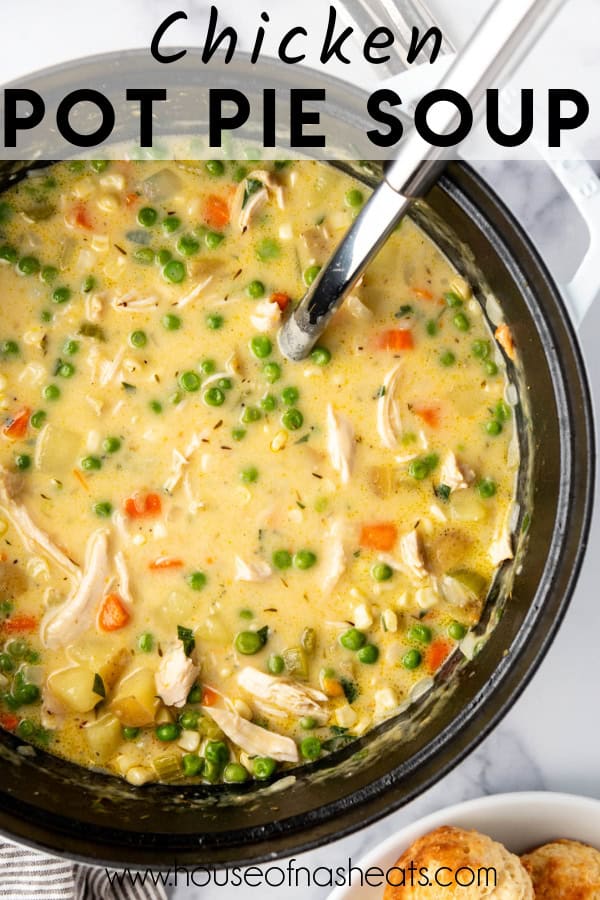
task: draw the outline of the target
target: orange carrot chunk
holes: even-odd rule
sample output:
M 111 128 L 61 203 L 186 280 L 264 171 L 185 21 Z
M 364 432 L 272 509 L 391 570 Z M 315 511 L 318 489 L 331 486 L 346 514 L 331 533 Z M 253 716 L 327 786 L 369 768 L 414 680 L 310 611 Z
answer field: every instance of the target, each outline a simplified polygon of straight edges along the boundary
M 162 508 L 161 499 L 159 495 L 155 493 L 144 494 L 137 491 L 135 494 L 125 500 L 124 505 L 124 509 L 125 513 L 128 517 L 133 519 L 156 516 L 160 515 Z
M 409 329 L 392 329 L 383 332 L 378 336 L 377 343 L 378 350 L 401 351 L 414 348 L 413 334 Z
M 381 551 L 391 551 L 395 545 L 397 540 L 397 528 L 393 523 L 383 522 L 363 525 L 361 529 L 359 542 L 361 547 Z
M 11 440 L 18 440 L 22 439 L 26 436 L 31 412 L 30 408 L 24 407 L 7 420 L 3 427 L 3 434 Z
M 285 311 L 290 300 L 289 296 L 287 294 L 280 292 L 272 293 L 270 301 L 277 304 L 282 312 Z
M 216 195 L 210 195 L 207 199 L 205 203 L 203 215 L 204 220 L 211 228 L 220 229 L 228 225 L 230 220 L 230 213 L 228 204 L 223 198 Z
M 0 630 L 6 634 L 10 634 L 36 631 L 38 627 L 38 619 L 34 616 L 22 614 L 13 616 L 0 623 Z
M 10 731 L 14 731 L 18 724 L 19 720 L 17 716 L 13 714 L 9 713 L 0 713 L 0 726 L 6 730 Z
M 110 593 L 104 599 L 98 615 L 98 625 L 103 631 L 110 632 L 118 630 L 127 625 L 130 620 L 130 615 L 123 602 L 121 597 L 115 593 Z
M 433 294 L 430 290 L 423 288 L 413 288 L 413 292 L 418 298 L 430 301 L 433 300 Z
M 149 569 L 152 571 L 157 571 L 175 569 L 181 568 L 184 565 L 183 560 L 171 557 L 159 557 L 149 563 Z
M 440 416 L 439 409 L 434 407 L 413 407 L 413 412 L 424 422 L 431 427 L 438 427 Z
M 202 705 L 207 706 L 214 706 L 218 701 L 219 697 L 218 693 L 208 686 L 204 686 L 202 690 Z
M 70 222 L 78 228 L 88 230 L 92 230 L 93 224 L 87 208 L 84 203 L 78 203 L 73 209 L 72 213 L 69 217 Z
M 450 643 L 444 639 L 440 638 L 431 643 L 426 652 L 426 665 L 430 673 L 436 672 L 447 658 L 452 649 Z

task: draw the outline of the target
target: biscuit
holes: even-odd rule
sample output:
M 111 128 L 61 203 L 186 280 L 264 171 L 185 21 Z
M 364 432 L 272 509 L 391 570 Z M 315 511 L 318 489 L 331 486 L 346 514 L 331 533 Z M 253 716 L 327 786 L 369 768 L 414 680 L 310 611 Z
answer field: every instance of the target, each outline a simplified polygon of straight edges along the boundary
M 384 900 L 535 900 L 531 879 L 518 858 L 492 839 L 475 831 L 467 831 L 456 827 L 444 826 L 418 839 L 397 861 L 395 866 L 402 871 L 390 872 L 387 878 L 396 885 L 387 884 L 384 893 Z M 412 877 L 409 868 L 413 864 Z
M 522 857 L 523 864 L 531 876 L 534 887 L 536 900 L 600 900 L 600 852 L 584 844 L 568 840 L 558 840 L 540 847 Z

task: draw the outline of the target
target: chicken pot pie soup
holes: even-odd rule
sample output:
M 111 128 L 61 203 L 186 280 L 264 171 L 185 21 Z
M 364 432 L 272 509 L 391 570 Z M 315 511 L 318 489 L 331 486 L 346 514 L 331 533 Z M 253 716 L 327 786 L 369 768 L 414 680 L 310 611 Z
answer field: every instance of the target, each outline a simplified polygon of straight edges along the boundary
M 100 767 L 136 785 L 149 781 L 200 780 L 210 783 L 268 779 L 283 767 L 316 760 L 396 713 L 431 679 L 478 621 L 494 574 L 512 554 L 509 528 L 519 457 L 501 345 L 510 357 L 514 351 L 506 325 L 493 336 L 469 288 L 424 234 L 408 220 L 396 231 L 305 363 L 289 363 L 278 353 L 276 335 L 283 318 L 314 278 L 366 197 L 366 188 L 333 168 L 317 162 L 269 163 L 65 162 L 35 172 L 5 193 L 0 204 L 0 400 L 3 420 L 0 447 L 0 709 L 3 728 L 84 766 Z

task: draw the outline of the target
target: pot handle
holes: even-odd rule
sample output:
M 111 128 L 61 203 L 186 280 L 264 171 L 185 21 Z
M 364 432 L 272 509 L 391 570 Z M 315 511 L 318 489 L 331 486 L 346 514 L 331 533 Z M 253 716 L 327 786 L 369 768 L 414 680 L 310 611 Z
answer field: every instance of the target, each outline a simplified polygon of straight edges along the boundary
M 598 260 L 600 259 L 600 178 L 594 171 L 591 165 L 577 151 L 573 151 L 571 160 L 554 159 L 546 155 L 546 160 L 553 172 L 572 199 L 587 226 L 589 234 L 589 246 L 571 282 L 563 286 L 563 291 L 574 325 L 579 326 L 600 291 L 600 280 Z

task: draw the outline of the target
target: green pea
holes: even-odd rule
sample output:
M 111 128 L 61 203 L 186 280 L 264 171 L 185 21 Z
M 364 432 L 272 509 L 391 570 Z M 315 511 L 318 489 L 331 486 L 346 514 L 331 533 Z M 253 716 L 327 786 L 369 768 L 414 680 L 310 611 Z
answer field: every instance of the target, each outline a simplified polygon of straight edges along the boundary
M 241 441 L 247 435 L 246 429 L 240 428 L 233 428 L 232 431 L 232 439 L 237 442 Z
M 230 763 L 224 768 L 223 775 L 223 780 L 227 783 L 241 784 L 247 781 L 249 777 L 248 771 L 241 763 Z
M 259 652 L 263 647 L 265 643 L 265 639 L 262 634 L 256 631 L 243 631 L 238 633 L 235 639 L 235 647 L 238 652 L 244 655 L 253 655 Z
M 305 730 L 311 730 L 315 728 L 318 724 L 316 719 L 312 716 L 306 716 L 301 718 L 299 722 L 300 727 Z
M 207 581 L 207 577 L 205 573 L 201 571 L 196 571 L 191 573 L 186 577 L 186 581 L 190 588 L 196 591 L 202 590 L 206 585 Z
M 146 346 L 147 342 L 147 337 L 146 333 L 142 330 L 136 330 L 131 332 L 129 336 L 129 341 L 130 345 L 136 349 L 140 349 Z
M 485 430 L 488 435 L 492 436 L 496 436 L 500 435 L 503 429 L 502 423 L 496 419 L 494 419 L 484 424 Z
M 200 245 L 197 239 L 189 235 L 184 235 L 179 240 L 177 244 L 177 250 L 182 256 L 189 257 L 197 253 L 200 249 Z
M 456 357 L 454 353 L 450 351 L 446 351 L 441 354 L 439 358 L 441 365 L 445 367 L 449 367 L 453 366 L 456 362 Z
M 57 375 L 64 378 L 69 378 L 73 376 L 75 372 L 75 368 L 74 365 L 68 362 L 61 362 L 58 366 L 55 373 Z
M 137 220 L 140 225 L 144 227 L 151 227 L 156 224 L 158 216 L 157 210 L 151 207 L 143 207 L 138 211 Z
M 151 248 L 147 247 L 142 247 L 135 251 L 133 257 L 135 260 L 137 262 L 144 265 L 153 265 L 155 258 L 155 253 Z
M 0 260 L 12 264 L 16 262 L 18 258 L 18 254 L 16 250 L 11 245 L 4 245 L 0 246 Z
M 83 293 L 89 293 L 95 288 L 96 284 L 96 279 L 91 275 L 87 275 L 83 281 L 81 289 Z
M 252 762 L 253 771 L 254 777 L 258 780 L 267 780 L 274 774 L 277 768 L 277 764 L 275 760 L 269 757 L 255 757 Z
M 490 351 L 490 345 L 488 341 L 482 340 L 475 340 L 472 345 L 472 354 L 477 358 L 482 360 L 486 359 L 489 355 Z
M 141 652 L 148 653 L 153 651 L 154 645 L 154 638 L 152 634 L 148 632 L 144 632 L 138 639 L 138 647 Z
M 124 726 L 122 729 L 122 735 L 125 740 L 135 740 L 139 736 L 140 732 L 140 728 L 131 726 Z
M 303 549 L 293 554 L 293 565 L 296 569 L 305 570 L 312 568 L 317 563 L 317 557 L 315 553 L 309 550 Z
M 371 575 L 376 582 L 383 582 L 391 579 L 393 575 L 393 570 L 388 564 L 379 562 L 373 565 L 371 569 Z
M 101 173 L 105 171 L 109 167 L 110 163 L 108 160 L 94 160 L 90 161 L 91 168 L 97 173 Z
M 201 362 L 199 367 L 201 372 L 205 375 L 213 374 L 216 370 L 216 363 L 211 359 L 206 359 Z
M 361 206 L 364 202 L 364 197 L 363 192 L 355 188 L 350 190 L 346 193 L 345 198 L 346 205 L 352 208 L 356 208 Z
M 264 376 L 268 383 L 274 383 L 281 378 L 281 368 L 279 364 L 275 362 L 269 362 L 264 365 L 262 371 Z
M 351 651 L 357 651 L 363 647 L 366 643 L 366 635 L 358 629 L 353 627 L 340 636 L 339 641 L 344 648 Z
M 163 742 L 171 742 L 176 740 L 180 737 L 181 729 L 179 725 L 175 723 L 162 723 L 164 724 L 157 725 L 155 729 L 155 734 L 158 739 Z
M 300 744 L 300 751 L 303 758 L 312 761 L 318 759 L 321 754 L 321 742 L 317 737 L 311 736 L 303 739 Z
M 54 401 L 59 399 L 60 395 L 60 388 L 56 385 L 50 384 L 45 386 L 42 392 L 43 398 L 50 401 Z
M 480 495 L 483 499 L 490 499 L 495 495 L 497 491 L 497 487 L 494 481 L 490 479 L 482 479 L 478 484 L 478 491 Z
M 190 370 L 181 374 L 179 378 L 179 383 L 182 389 L 187 392 L 196 392 L 200 389 L 201 383 L 200 376 L 195 372 Z
M 408 470 L 409 475 L 416 480 L 424 480 L 429 473 L 429 469 L 426 463 L 422 459 L 412 460 L 409 465 Z
M 461 312 L 456 314 L 453 318 L 453 323 L 456 328 L 460 331 L 467 332 L 470 328 L 470 323 L 468 317 L 463 313 Z
M 16 659 L 24 658 L 27 652 L 28 648 L 27 642 L 21 639 L 16 639 L 11 641 L 7 644 L 7 648 L 10 655 Z
M 424 644 L 429 644 L 432 639 L 432 630 L 427 626 L 419 623 L 411 626 L 408 632 L 408 638 L 412 641 Z
M 90 455 L 85 457 L 80 460 L 80 466 L 83 470 L 88 471 L 95 471 L 101 469 L 102 465 L 102 462 L 100 458 L 95 456 Z
M 245 424 L 249 424 L 260 420 L 262 416 L 261 410 L 256 407 L 250 406 L 246 406 L 243 411 L 241 417 L 241 421 Z
M 280 256 L 281 250 L 279 243 L 275 240 L 271 238 L 264 238 L 256 248 L 256 256 L 260 262 L 267 262 L 277 258 Z
M 40 264 L 36 257 L 30 256 L 25 256 L 20 258 L 17 264 L 17 270 L 19 274 L 26 276 L 35 275 L 40 271 Z
M 462 640 L 465 636 L 467 632 L 467 628 L 460 623 L 455 621 L 449 625 L 448 629 L 448 633 L 449 637 L 456 641 Z
M 47 417 L 47 413 L 43 410 L 38 410 L 31 415 L 30 422 L 31 426 L 36 429 L 40 429 L 44 423 Z
M 428 320 L 426 324 L 426 331 L 429 336 L 433 337 L 437 334 L 438 330 L 438 323 L 434 320 Z
M 421 653 L 417 650 L 413 648 L 406 653 L 402 660 L 403 667 L 409 670 L 413 670 L 419 667 L 422 661 L 422 657 Z
M 299 390 L 294 386 L 289 386 L 284 388 L 282 392 L 282 399 L 284 403 L 288 406 L 292 406 L 298 401 L 299 397 Z
M 221 406 L 225 401 L 225 395 L 223 391 L 217 387 L 211 387 L 204 392 L 203 396 L 203 400 L 207 405 L 215 407 Z
M 318 366 L 326 366 L 331 360 L 331 352 L 326 347 L 320 346 L 316 346 L 312 351 L 310 355 L 311 361 Z
M 169 250 L 165 248 L 161 248 L 156 255 L 156 260 L 161 268 L 164 268 L 171 259 L 172 261 L 172 254 Z
M 250 298 L 255 299 L 259 299 L 263 297 L 265 293 L 265 288 L 264 283 L 258 280 L 253 280 L 255 281 L 250 282 L 246 289 L 246 292 Z
M 182 768 L 185 777 L 194 777 L 202 774 L 204 769 L 205 763 L 204 759 L 196 754 L 188 753 L 182 757 Z
M 53 319 L 53 314 L 48 310 L 42 310 L 40 314 L 40 320 L 45 323 L 51 322 Z
M 206 318 L 206 324 L 209 329 L 214 330 L 219 330 L 223 326 L 224 322 L 224 318 L 222 315 L 213 313 L 214 314 L 209 314 Z
M 191 689 L 187 697 L 187 703 L 200 703 L 202 700 L 202 689 L 199 684 L 195 684 Z
M 254 614 L 252 610 L 247 608 L 239 610 L 239 617 L 245 620 L 251 620 L 254 618 Z
M 239 184 L 246 176 L 248 172 L 247 168 L 242 166 L 238 166 L 234 171 L 232 178 L 234 182 Z
M 13 211 L 9 203 L 4 201 L 0 203 L 0 224 L 3 224 L 9 221 L 12 217 Z
M 269 672 L 274 675 L 278 675 L 282 674 L 285 668 L 285 662 L 282 656 L 276 654 L 272 654 L 269 658 L 267 662 L 267 667 Z
M 276 569 L 283 570 L 290 568 L 292 564 L 292 556 L 290 552 L 284 549 L 281 549 L 274 552 L 272 556 L 272 562 Z
M 157 400 L 151 400 L 148 405 L 151 411 L 157 414 L 162 413 L 163 408 L 161 403 Z
M 25 471 L 31 467 L 31 457 L 27 454 L 18 454 L 15 458 L 15 467 L 20 471 Z
M 281 423 L 287 430 L 296 431 L 302 427 L 304 420 L 302 413 L 296 407 L 292 407 L 285 411 L 281 419 Z
M 205 759 L 202 771 L 202 777 L 207 781 L 212 784 L 216 783 L 219 779 L 221 772 L 222 766 L 215 762 Z
M 208 173 L 214 177 L 219 177 L 223 175 L 225 171 L 224 163 L 220 160 L 207 160 L 205 164 L 205 168 Z
M 367 644 L 359 650 L 357 654 L 357 657 L 360 662 L 367 665 L 372 665 L 376 663 L 379 657 L 379 649 L 374 644 Z
M 447 306 L 451 308 L 455 308 L 463 306 L 464 302 L 462 298 L 458 294 L 454 292 L 448 292 L 444 294 L 444 298 Z
M 272 343 L 269 337 L 261 334 L 253 336 L 250 342 L 250 349 L 254 356 L 260 359 L 264 359 L 270 355 L 272 351 Z
M 208 249 L 216 249 L 222 243 L 224 239 L 224 235 L 220 233 L 212 231 L 208 231 L 205 236 L 205 243 Z
M 166 330 L 171 331 L 179 330 L 182 325 L 182 321 L 180 317 L 172 313 L 168 313 L 163 316 L 161 320 L 162 325 Z
M 507 422 L 511 417 L 511 407 L 502 400 L 500 400 L 496 406 L 495 411 L 495 415 L 497 419 L 501 422 Z
M 181 261 L 175 260 L 169 260 L 164 266 L 162 270 L 162 274 L 165 280 L 174 284 L 179 284 L 184 280 L 186 273 L 186 267 Z
M 80 345 L 79 342 L 73 339 L 68 339 L 63 346 L 63 352 L 68 355 L 75 355 L 79 350 Z
M 15 664 L 11 656 L 7 653 L 0 653 L 0 672 L 10 672 L 14 670 Z
M 69 301 L 71 294 L 71 290 L 67 287 L 63 286 L 55 289 L 52 295 L 52 301 L 57 304 L 62 304 Z
M 13 683 L 13 695 L 16 701 L 20 705 L 28 705 L 37 702 L 40 696 L 40 690 L 38 686 L 34 684 L 21 681 L 17 684 Z
M 217 764 L 221 766 L 225 764 L 229 759 L 230 754 L 227 745 L 221 741 L 209 741 L 206 746 L 205 751 L 205 758 L 209 761 Z
M 197 710 L 186 710 L 179 716 L 179 722 L 184 730 L 196 730 L 197 728 L 200 715 Z
M 17 342 L 13 340 L 7 340 L 2 343 L 1 348 L 2 354 L 6 356 L 15 355 L 19 354 L 19 346 Z
M 485 370 L 488 375 L 493 377 L 498 374 L 498 367 L 495 362 L 491 360 L 487 360 L 485 363 Z
M 58 276 L 59 272 L 58 269 L 52 266 L 44 266 L 41 271 L 40 276 L 41 280 L 46 284 L 50 284 L 54 282 Z
M 33 721 L 26 719 L 24 719 L 19 722 L 17 729 L 18 736 L 25 740 L 29 740 L 33 738 L 36 731 L 36 727 Z
M 113 508 L 112 504 L 107 501 L 102 501 L 94 504 L 93 509 L 94 513 L 98 516 L 102 518 L 108 518 L 112 514 Z
M 240 479 L 245 483 L 255 483 L 258 479 L 259 475 L 258 471 L 255 467 L 251 466 L 241 471 L 240 475 Z
M 119 451 L 121 447 L 121 441 L 119 437 L 113 436 L 108 436 L 103 442 L 103 448 L 104 452 L 112 454 Z
M 311 286 L 318 276 L 321 270 L 321 266 L 316 265 L 312 265 L 304 271 L 304 275 L 303 276 L 306 286 Z
M 163 220 L 162 225 L 163 232 L 166 234 L 172 234 L 178 230 L 181 226 L 181 220 L 177 216 L 173 215 L 169 215 Z
M 262 409 L 266 412 L 271 412 L 275 410 L 277 406 L 277 400 L 275 396 L 271 394 L 269 394 L 260 399 L 260 405 Z

